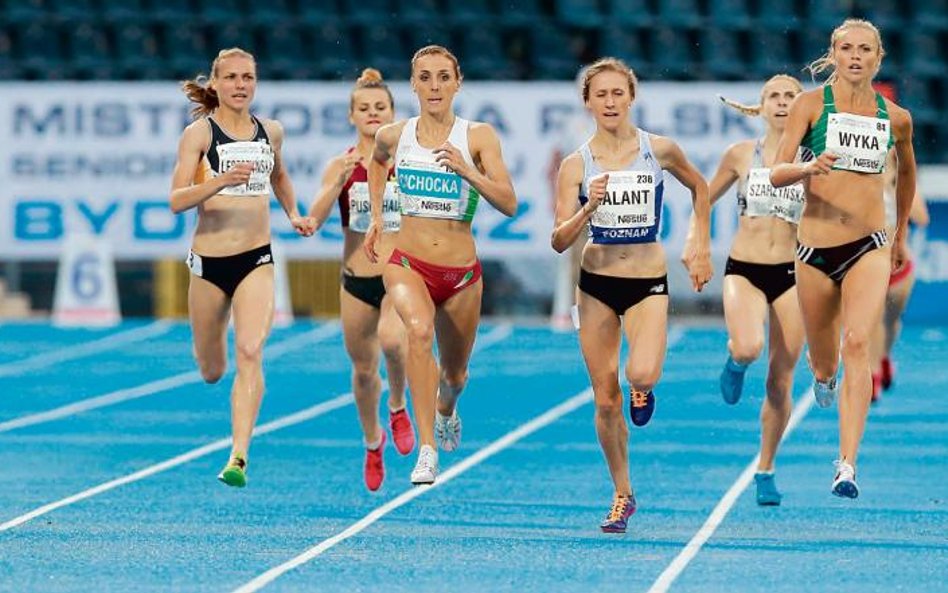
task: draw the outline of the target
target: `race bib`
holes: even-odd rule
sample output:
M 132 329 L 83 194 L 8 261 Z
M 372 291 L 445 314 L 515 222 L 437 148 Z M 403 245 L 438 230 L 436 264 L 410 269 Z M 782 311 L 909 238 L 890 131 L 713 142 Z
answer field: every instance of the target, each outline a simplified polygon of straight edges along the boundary
M 362 233 L 367 232 L 371 219 L 371 205 L 368 184 L 367 182 L 354 182 L 349 188 L 349 228 L 354 231 Z M 400 229 L 400 207 L 397 184 L 393 182 L 386 182 L 382 205 L 383 223 L 383 232 L 394 232 Z
M 755 168 L 750 170 L 748 177 L 745 215 L 750 217 L 767 216 L 775 216 L 792 223 L 797 224 L 801 216 L 804 202 L 804 190 L 802 184 L 798 183 L 793 185 L 779 188 L 774 187 L 770 181 L 770 168 Z
M 436 163 L 405 159 L 397 166 L 398 195 L 401 201 L 401 210 L 403 214 L 423 217 L 461 219 L 464 214 L 461 203 L 463 195 L 462 189 L 463 181 L 459 175 L 446 171 L 444 167 Z
M 247 183 L 243 185 L 226 187 L 218 193 L 230 196 L 248 196 L 269 195 L 271 190 L 270 183 L 270 178 L 274 165 L 274 157 L 272 148 L 267 142 L 259 142 L 242 141 L 217 145 L 217 152 L 219 160 L 219 175 L 226 172 L 236 165 L 242 163 L 253 163 L 254 168 Z
M 621 229 L 651 227 L 655 225 L 655 189 L 656 183 L 655 174 L 650 171 L 610 171 L 605 194 L 596 211 L 592 215 L 591 224 L 604 229 Z
M 828 119 L 826 142 L 826 150 L 839 156 L 832 168 L 865 173 L 881 173 L 884 169 L 890 136 L 890 121 L 882 119 L 845 113 L 830 113 Z

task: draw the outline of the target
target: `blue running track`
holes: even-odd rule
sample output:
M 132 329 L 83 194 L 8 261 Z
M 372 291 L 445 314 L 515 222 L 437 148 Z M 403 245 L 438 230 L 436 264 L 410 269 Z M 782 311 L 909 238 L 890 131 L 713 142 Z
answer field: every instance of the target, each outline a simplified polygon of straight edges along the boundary
M 227 593 L 239 591 L 404 592 L 765 592 L 855 591 L 859 593 L 948 592 L 948 328 L 906 327 L 896 349 L 896 384 L 871 411 L 856 476 L 863 491 L 855 502 L 830 495 L 837 439 L 836 412 L 807 405 L 810 375 L 801 361 L 796 378 L 796 423 L 777 459 L 777 483 L 784 496 L 782 507 L 757 508 L 746 470 L 756 453 L 765 362 L 750 366 L 741 403 L 727 407 L 718 393 L 718 375 L 727 355 L 722 328 L 675 326 L 653 419 L 646 428 L 631 427 L 631 470 L 639 506 L 626 535 L 602 535 L 597 526 L 611 504 L 612 489 L 593 427 L 593 406 L 575 334 L 534 327 L 484 323 L 467 388 L 459 403 L 465 429 L 459 451 L 441 454 L 442 478 L 434 488 L 413 489 L 407 478 L 416 458 L 386 449 L 386 482 L 377 494 L 362 486 L 362 443 L 350 392 L 349 369 L 337 323 L 301 323 L 273 331 L 266 356 L 267 391 L 250 457 L 247 489 L 228 489 L 214 478 L 228 455 L 230 371 L 217 386 L 203 385 L 192 362 L 189 329 L 182 323 L 141 320 L 106 330 L 64 330 L 41 324 L 0 325 L 0 592 L 170 591 Z

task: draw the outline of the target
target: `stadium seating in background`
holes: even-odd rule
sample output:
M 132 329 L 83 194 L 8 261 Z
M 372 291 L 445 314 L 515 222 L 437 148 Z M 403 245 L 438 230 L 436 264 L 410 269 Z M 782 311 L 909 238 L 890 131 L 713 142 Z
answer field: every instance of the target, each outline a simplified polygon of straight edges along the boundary
M 571 49 L 572 42 L 568 34 L 562 28 L 554 26 L 550 21 L 540 21 L 532 23 L 528 32 L 530 61 L 534 78 L 543 80 L 570 79 L 574 77 L 579 67 L 578 61 Z
M 17 55 L 18 60 L 27 78 L 32 79 L 62 80 L 69 77 L 64 55 L 59 29 L 54 23 L 46 19 L 42 19 L 26 24 L 18 30 L 20 51 Z
M 394 16 L 394 0 L 341 0 L 342 6 L 342 13 L 347 21 L 353 24 L 384 27 L 398 24 Z
M 356 69 L 367 66 L 378 66 L 364 61 L 357 67 L 353 37 L 354 33 L 346 26 L 338 22 L 328 21 L 322 23 L 309 25 L 307 55 L 319 57 L 313 62 L 320 78 L 329 79 L 351 79 L 357 74 Z M 393 78 L 391 73 L 379 68 L 385 78 Z
M 738 30 L 742 31 L 750 29 L 754 22 L 751 14 L 748 0 L 716 0 L 709 3 L 709 31 L 717 30 L 730 31 Z
M 607 24 L 614 25 L 637 27 L 648 27 L 656 24 L 656 16 L 649 4 L 648 0 L 605 0 L 608 7 L 607 14 Z
M 489 20 L 496 16 L 496 12 L 491 5 L 490 0 L 467 0 L 455 2 L 448 1 L 445 7 L 444 18 L 452 25 L 456 25 L 475 28 L 484 27 L 488 26 Z
M 112 25 L 122 25 L 132 23 L 140 23 L 152 20 L 152 13 L 146 5 L 144 0 L 100 0 L 101 10 L 101 14 L 104 21 Z
M 941 133 L 936 127 L 948 114 L 942 99 L 948 77 L 948 0 L 600 0 L 0 0 L 0 80 L 125 80 L 180 79 L 204 72 L 219 49 L 238 46 L 256 54 L 264 79 L 353 79 L 367 64 L 379 68 L 389 81 L 409 77 L 408 59 L 417 48 L 432 43 L 446 45 L 456 53 L 468 79 L 513 79 L 572 80 L 582 64 L 606 54 L 626 59 L 644 80 L 758 80 L 782 71 L 810 82 L 803 68 L 826 51 L 831 31 L 849 16 L 868 18 L 881 28 L 888 53 L 879 76 L 904 87 L 904 98 L 929 140 Z M 927 144 L 918 152 L 928 158 L 945 151 Z
M 678 30 L 667 27 L 656 27 L 651 29 L 651 45 L 653 75 L 658 79 L 667 78 L 677 79 L 698 78 L 699 70 L 691 52 L 692 44 L 686 31 Z
M 196 17 L 195 9 L 191 4 L 190 0 L 151 0 L 150 14 L 152 19 L 161 22 L 180 24 Z
M 747 76 L 746 53 L 741 47 L 741 40 L 744 34 L 736 31 L 730 31 L 717 28 L 707 28 L 699 32 L 698 49 L 707 78 L 714 80 L 742 80 Z
M 395 0 L 394 13 L 398 15 L 399 24 L 404 26 L 415 27 L 425 25 L 435 25 L 440 20 L 440 16 L 441 11 L 436 0 Z
M 460 52 L 464 57 L 463 66 L 466 78 L 482 79 L 508 80 L 518 77 L 506 54 L 502 37 L 485 27 L 473 27 L 465 30 L 461 36 L 460 47 Z
M 919 27 L 943 32 L 948 31 L 948 0 L 908 0 L 911 6 L 912 24 Z
M 601 27 L 605 21 L 604 15 L 600 8 L 599 0 L 556 0 L 555 5 L 555 17 L 562 24 L 583 29 L 595 29 Z
M 364 63 L 369 64 L 383 72 L 391 72 L 393 78 L 404 79 L 408 77 L 408 66 L 411 56 L 407 47 L 399 33 L 399 29 L 383 23 L 376 23 L 363 26 L 361 30 L 361 46 L 364 51 L 363 57 Z
M 704 20 L 699 7 L 698 0 L 663 0 L 659 3 L 658 18 L 661 24 L 676 29 L 695 29 L 699 27 L 703 24 Z
M 647 79 L 654 75 L 650 66 L 651 63 L 645 50 L 644 36 L 642 32 L 622 26 L 611 25 L 604 28 L 599 35 L 600 47 L 600 54 L 619 58 L 626 62 L 636 73 L 637 77 Z
M 68 53 L 71 57 L 72 73 L 76 78 L 84 80 L 110 80 L 118 77 L 119 73 L 116 68 L 111 43 L 105 29 L 89 22 L 85 22 L 74 27 L 70 27 L 67 34 Z

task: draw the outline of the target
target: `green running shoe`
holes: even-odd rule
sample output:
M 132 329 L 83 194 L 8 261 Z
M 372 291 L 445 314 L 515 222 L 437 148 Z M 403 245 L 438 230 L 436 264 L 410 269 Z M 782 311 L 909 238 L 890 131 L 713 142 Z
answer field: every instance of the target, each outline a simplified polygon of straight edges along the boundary
M 245 487 L 247 482 L 246 471 L 247 462 L 243 456 L 238 454 L 234 454 L 218 476 L 218 480 L 227 485 L 233 487 L 241 488 Z

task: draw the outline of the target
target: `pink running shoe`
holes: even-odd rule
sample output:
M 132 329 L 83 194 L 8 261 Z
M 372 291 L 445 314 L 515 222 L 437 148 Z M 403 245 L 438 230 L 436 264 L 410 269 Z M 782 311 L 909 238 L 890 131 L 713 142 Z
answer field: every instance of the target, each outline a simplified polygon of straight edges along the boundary
M 397 452 L 402 455 L 408 455 L 413 449 L 415 445 L 415 434 L 411 420 L 405 408 L 395 412 L 390 411 L 389 420 L 389 424 Z
M 384 468 L 383 455 L 386 439 L 384 431 L 382 431 L 381 441 L 379 447 L 375 449 L 366 449 L 366 454 L 364 466 L 364 481 L 369 491 L 377 491 L 384 480 Z

